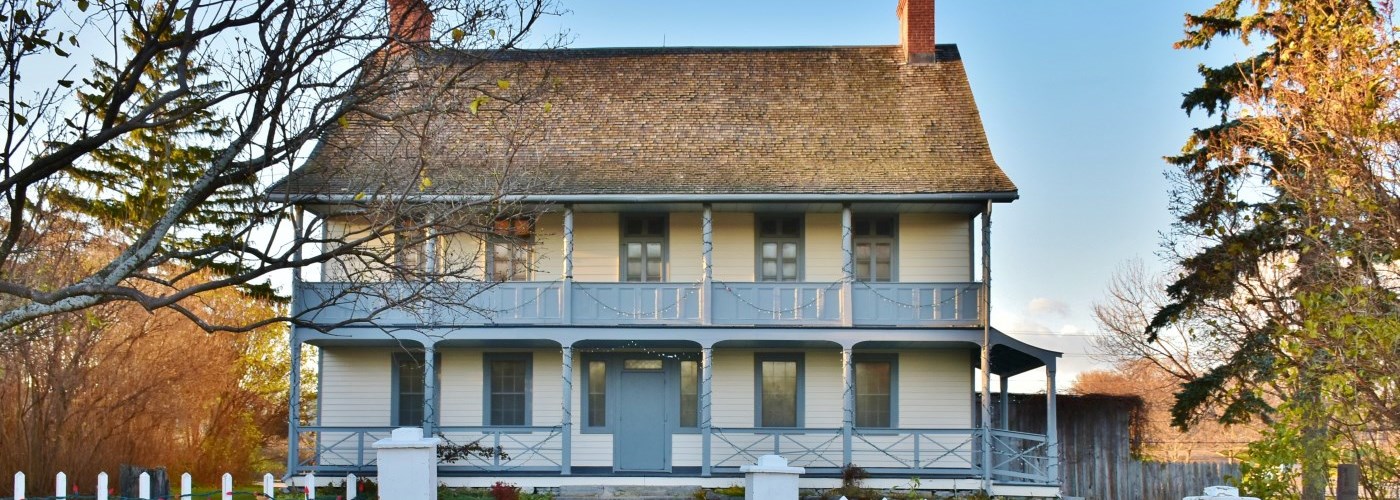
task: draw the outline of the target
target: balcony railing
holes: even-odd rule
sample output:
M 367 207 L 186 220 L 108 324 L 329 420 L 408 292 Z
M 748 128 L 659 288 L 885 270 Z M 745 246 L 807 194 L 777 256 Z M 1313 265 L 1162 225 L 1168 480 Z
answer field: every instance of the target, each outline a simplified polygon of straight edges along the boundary
M 696 283 L 556 282 L 467 282 L 350 284 L 346 283 L 302 283 L 297 286 L 296 310 L 318 324 L 331 325 L 347 322 L 369 322 L 394 325 L 481 324 L 562 326 L 567 325 L 803 326 L 979 327 L 979 283 L 754 283 L 716 282 L 708 287 Z

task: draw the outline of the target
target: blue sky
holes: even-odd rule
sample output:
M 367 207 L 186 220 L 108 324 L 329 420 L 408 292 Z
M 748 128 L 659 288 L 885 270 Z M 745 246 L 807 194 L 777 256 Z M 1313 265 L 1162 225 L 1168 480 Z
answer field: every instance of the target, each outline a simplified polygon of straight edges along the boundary
M 1204 51 L 1175 51 L 1171 44 L 1181 37 L 1184 13 L 1202 11 L 1210 1 L 1034 0 L 945 0 L 937 3 L 937 42 L 958 44 L 996 159 L 1020 188 L 1022 200 L 997 207 L 993 219 L 993 325 L 1030 342 L 1067 353 L 1060 372 L 1062 389 L 1076 372 L 1098 364 L 1087 345 L 1096 328 L 1091 309 L 1117 265 L 1137 257 L 1155 271 L 1166 267 L 1157 254 L 1161 233 L 1169 228 L 1168 189 L 1162 157 L 1177 152 L 1193 124 L 1204 124 L 1203 117 L 1188 118 L 1180 109 L 1180 95 L 1197 83 L 1196 64 L 1233 61 L 1243 53 L 1238 46 Z M 569 31 L 572 47 L 660 46 L 870 45 L 898 43 L 897 0 L 832 1 L 716 0 L 699 1 L 563 0 L 566 14 L 549 20 L 543 32 Z M 1029 376 L 1012 388 L 1019 390 L 1043 389 L 1042 383 Z

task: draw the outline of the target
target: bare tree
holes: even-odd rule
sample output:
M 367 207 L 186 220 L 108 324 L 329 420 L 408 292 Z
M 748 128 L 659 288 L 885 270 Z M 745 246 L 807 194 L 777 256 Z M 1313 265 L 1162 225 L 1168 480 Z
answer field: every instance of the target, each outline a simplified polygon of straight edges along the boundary
M 206 330 L 250 331 L 288 318 L 277 315 L 228 323 L 201 306 L 201 296 L 231 287 L 259 297 L 273 294 L 267 282 L 275 274 L 344 259 L 360 262 L 355 275 L 423 283 L 462 273 L 467 266 L 405 266 L 405 252 L 454 233 L 488 234 L 496 218 L 524 210 L 505 196 L 544 179 L 518 171 L 511 151 L 537 140 L 543 130 L 550 82 L 546 73 L 492 62 L 523 43 L 540 18 L 553 10 L 551 0 L 391 0 L 387 7 L 378 0 L 172 0 L 150 4 L 101 0 L 50 3 L 0 0 L 0 12 L 8 12 L 0 38 L 3 125 L 3 215 L 0 225 L 0 328 L 9 331 L 31 320 L 117 302 L 131 303 L 148 310 L 170 308 Z M 331 134 L 365 133 L 366 143 L 343 142 L 337 151 L 318 151 L 383 166 L 381 174 L 321 172 L 353 189 L 336 202 L 339 214 L 354 214 L 361 223 L 355 231 L 324 231 L 322 218 L 302 218 L 293 207 L 309 201 L 278 182 L 306 158 L 314 141 Z M 489 160 L 444 171 L 431 169 L 434 159 L 474 157 L 446 122 L 462 115 L 481 120 L 489 134 L 469 140 L 503 150 Z M 118 240 L 118 250 L 99 266 L 67 280 L 32 271 L 36 262 L 58 267 L 83 257 L 84 241 Z M 104 155 L 160 132 L 178 147 L 114 166 L 97 164 Z M 46 238 L 56 217 L 87 225 L 70 246 Z M 205 154 L 196 162 L 144 172 L 131 183 L 134 169 L 197 149 Z M 140 204 L 112 222 L 100 212 L 58 203 L 59 199 L 88 199 L 88 208 Z M 217 123 L 218 133 L 184 134 L 180 131 Z M 448 191 L 478 194 L 470 198 L 448 198 Z M 160 191 L 134 197 L 133 189 Z

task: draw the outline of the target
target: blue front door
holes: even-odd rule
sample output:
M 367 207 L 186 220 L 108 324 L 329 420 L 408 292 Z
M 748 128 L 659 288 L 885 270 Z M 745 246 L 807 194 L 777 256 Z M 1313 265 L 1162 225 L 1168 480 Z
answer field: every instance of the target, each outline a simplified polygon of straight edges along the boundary
M 623 370 L 621 374 L 621 392 L 618 408 L 618 425 L 614 434 L 614 451 L 615 469 L 621 471 L 670 471 L 670 443 L 668 414 L 666 402 L 670 400 L 667 396 L 665 371 L 658 370 L 652 371 L 639 371 Z

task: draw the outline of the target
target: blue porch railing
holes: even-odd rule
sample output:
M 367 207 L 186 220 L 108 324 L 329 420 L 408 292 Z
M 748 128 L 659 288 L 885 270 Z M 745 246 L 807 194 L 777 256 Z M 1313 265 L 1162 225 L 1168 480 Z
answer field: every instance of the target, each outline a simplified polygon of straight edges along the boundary
M 437 432 L 450 444 L 463 445 L 475 442 L 486 448 L 501 451 L 488 456 L 472 455 L 460 461 L 440 463 L 438 469 L 479 472 L 518 471 L 523 472 L 560 473 L 563 460 L 561 426 L 508 427 L 449 426 L 437 428 Z M 390 435 L 392 427 L 301 426 L 298 430 L 304 448 L 295 473 L 373 473 L 377 465 L 373 443 Z
M 998 482 L 1054 484 L 1046 435 L 1003 430 L 957 429 L 857 429 L 852 433 L 850 460 L 873 474 L 933 477 L 981 477 L 984 464 L 981 445 L 984 436 L 990 436 L 992 477 Z M 737 473 L 741 466 L 755 463 L 760 455 L 775 454 L 784 456 L 790 464 L 807 468 L 809 474 L 838 474 L 845 462 L 842 431 L 838 428 L 718 428 L 711 429 L 711 471 L 717 474 Z M 439 432 L 455 444 L 478 442 L 484 447 L 500 449 L 504 454 L 487 457 L 474 456 L 466 460 L 439 464 L 440 471 L 537 473 L 549 475 L 560 474 L 565 463 L 560 427 L 447 427 L 439 427 Z M 376 466 L 373 442 L 390 435 L 390 427 L 351 427 L 311 426 L 299 428 L 305 449 L 295 473 L 372 474 Z
M 699 283 L 553 282 L 516 282 L 488 283 L 462 281 L 430 283 L 302 283 L 297 286 L 296 309 L 313 322 L 328 325 L 369 319 L 380 325 L 486 324 L 560 326 L 570 325 L 799 326 L 832 326 L 848 324 L 857 326 L 926 327 L 966 327 L 979 325 L 979 283 L 794 283 L 714 282 L 708 289 Z M 842 310 L 846 293 L 850 294 L 850 312 Z

